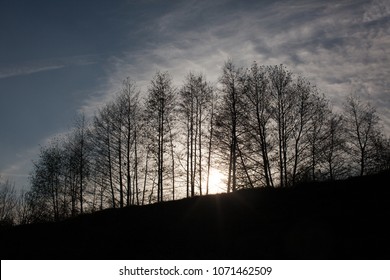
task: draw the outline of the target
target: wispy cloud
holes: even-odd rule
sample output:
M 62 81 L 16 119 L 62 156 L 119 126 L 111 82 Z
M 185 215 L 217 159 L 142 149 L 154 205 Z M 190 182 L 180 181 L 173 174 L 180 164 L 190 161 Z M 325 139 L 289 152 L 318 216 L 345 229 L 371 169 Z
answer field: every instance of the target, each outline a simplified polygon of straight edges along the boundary
M 212 82 L 217 82 L 223 62 L 231 57 L 236 64 L 247 66 L 255 60 L 260 64 L 271 65 L 283 63 L 296 73 L 306 76 L 322 90 L 336 106 L 340 106 L 346 96 L 355 90 L 376 106 L 386 124 L 390 124 L 390 118 L 387 109 L 390 105 L 390 89 L 388 79 L 390 72 L 390 9 L 387 1 L 348 1 L 334 2 L 312 1 L 244 1 L 240 3 L 228 0 L 210 1 L 211 2 L 189 1 L 170 4 L 170 8 L 138 25 L 128 33 L 130 43 L 129 49 L 110 57 L 105 63 L 106 78 L 94 92 L 85 99 L 79 109 L 88 115 L 93 115 L 98 107 L 107 102 L 121 87 L 122 81 L 128 76 L 135 80 L 141 90 L 145 92 L 151 78 L 157 70 L 167 70 L 172 74 L 175 84 L 179 86 L 189 71 L 202 72 Z M 71 65 L 81 65 L 96 62 L 99 58 L 95 56 L 80 56 L 54 60 L 46 64 L 7 73 L 0 72 L 0 78 L 57 69 Z
M 228 1 L 212 1 L 205 6 L 196 1 L 187 1 L 148 23 L 154 28 L 148 28 L 148 36 L 154 38 L 141 50 L 133 50 L 111 59 L 110 74 L 107 80 L 107 85 L 111 92 L 120 85 L 120 81 L 127 76 L 131 76 L 144 87 L 157 69 L 170 71 L 178 85 L 189 70 L 202 72 L 212 81 L 217 81 L 223 62 L 230 57 L 239 65 L 248 65 L 254 60 L 262 64 L 285 64 L 296 73 L 302 74 L 312 80 L 329 97 L 336 107 L 341 105 L 345 97 L 353 91 L 357 92 L 376 106 L 385 123 L 390 123 L 390 117 L 387 110 L 390 105 L 390 89 L 388 79 L 390 72 L 390 9 L 387 1 L 343 1 L 339 2 L 307 1 L 279 1 L 267 3 L 254 1 L 247 5 L 246 1 L 241 5 Z
M 50 66 L 23 66 L 15 68 L 16 67 L 5 69 L 0 69 L 0 79 L 12 77 L 16 76 L 27 75 L 40 72 L 53 70 L 60 69 L 66 66 L 62 65 L 52 65 Z
M 94 55 L 79 55 L 81 56 L 63 57 L 32 61 L 28 61 L 14 65 L 7 65 L 0 67 L 0 79 L 8 78 L 10 77 L 28 75 L 41 72 L 57 70 L 66 67 L 73 65 L 80 65 L 78 66 L 88 65 L 96 63 L 98 56 Z

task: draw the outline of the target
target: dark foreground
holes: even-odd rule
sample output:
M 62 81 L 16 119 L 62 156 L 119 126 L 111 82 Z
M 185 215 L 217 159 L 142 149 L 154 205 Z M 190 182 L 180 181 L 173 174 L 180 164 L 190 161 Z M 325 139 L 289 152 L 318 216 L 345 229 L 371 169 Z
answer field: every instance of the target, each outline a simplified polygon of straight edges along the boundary
M 140 207 L 131 207 L 123 209 L 111 209 L 61 222 L 23 226 L 0 231 L 0 259 L 390 259 L 390 190 L 388 186 L 390 172 L 329 183 L 319 183 L 303 185 L 292 189 L 257 189 L 245 190 L 230 194 L 206 196 Z

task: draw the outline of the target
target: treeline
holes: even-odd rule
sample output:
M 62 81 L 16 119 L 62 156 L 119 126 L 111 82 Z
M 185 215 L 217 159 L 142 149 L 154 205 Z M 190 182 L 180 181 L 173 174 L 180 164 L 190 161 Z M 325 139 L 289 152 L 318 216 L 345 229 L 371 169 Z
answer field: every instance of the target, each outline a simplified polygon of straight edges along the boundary
M 175 87 L 169 72 L 157 72 L 152 79 L 146 92 L 140 92 L 135 82 L 128 78 L 124 80 L 121 89 L 111 101 L 100 108 L 91 121 L 80 115 L 69 135 L 54 139 L 48 146 L 42 148 L 31 174 L 31 190 L 24 194 L 18 203 L 19 215 L 14 221 L 25 223 L 52 220 L 56 221 L 88 212 L 131 205 L 141 205 L 209 193 L 212 169 L 218 170 L 226 175 L 226 193 L 243 188 L 266 187 L 288 187 L 304 181 L 329 180 L 341 179 L 349 176 L 371 174 L 390 167 L 390 139 L 382 133 L 379 118 L 374 108 L 352 94 L 347 98 L 340 113 L 335 113 L 328 99 L 304 77 L 295 75 L 284 66 L 263 66 L 253 63 L 250 68 L 240 68 L 229 61 L 224 64 L 219 80 L 214 86 L 201 74 L 189 73 L 180 87 Z

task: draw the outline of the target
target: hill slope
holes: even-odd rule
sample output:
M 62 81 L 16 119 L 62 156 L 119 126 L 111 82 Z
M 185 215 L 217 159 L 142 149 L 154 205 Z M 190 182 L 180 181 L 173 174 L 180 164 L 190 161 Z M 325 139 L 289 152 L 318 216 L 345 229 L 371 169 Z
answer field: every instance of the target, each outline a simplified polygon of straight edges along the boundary
M 212 195 L 162 203 L 140 207 L 135 206 L 122 209 L 110 209 L 57 223 L 53 223 L 19 226 L 1 232 L 1 259 L 390 259 L 390 231 L 388 227 L 390 215 L 390 189 L 388 185 L 390 172 L 369 176 L 328 183 L 326 182 L 309 184 L 290 189 L 256 189 L 244 190 L 231 194 Z

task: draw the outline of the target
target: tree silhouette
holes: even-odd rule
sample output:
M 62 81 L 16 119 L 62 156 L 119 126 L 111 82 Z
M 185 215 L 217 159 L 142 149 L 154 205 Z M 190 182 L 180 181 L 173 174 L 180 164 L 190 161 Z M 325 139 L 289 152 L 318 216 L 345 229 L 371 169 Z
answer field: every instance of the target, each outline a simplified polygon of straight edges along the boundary
M 221 149 L 227 149 L 229 151 L 228 158 L 228 173 L 227 192 L 234 191 L 237 189 L 237 176 L 238 174 L 237 169 L 239 153 L 239 145 L 238 140 L 239 129 L 240 107 L 244 89 L 243 72 L 242 68 L 236 68 L 232 61 L 227 61 L 222 70 L 222 75 L 220 79 L 222 96 L 222 102 L 217 120 L 217 126 L 220 128 L 219 133 L 220 142 L 219 143 Z M 222 140 L 224 138 L 227 140 Z
M 164 197 L 164 175 L 166 175 L 165 162 L 164 156 L 167 150 L 167 138 L 169 137 L 172 130 L 172 125 L 175 107 L 176 97 L 176 93 L 172 85 L 172 80 L 170 76 L 167 72 L 162 73 L 158 71 L 151 81 L 151 84 L 148 90 L 148 97 L 146 103 L 146 116 L 151 132 L 150 136 L 154 141 L 155 146 L 153 151 L 156 155 L 157 173 L 158 178 L 157 179 L 157 201 L 163 201 Z
M 334 114 L 329 101 L 304 77 L 294 74 L 283 65 L 263 66 L 255 62 L 248 68 L 236 67 L 230 59 L 223 66 L 217 85 L 213 88 L 203 75 L 189 73 L 177 92 L 169 72 L 156 72 L 146 92 L 142 93 L 131 78 L 126 78 L 118 91 L 110 101 L 100 107 L 90 124 L 82 114 L 76 121 L 71 132 L 64 137 L 56 138 L 47 146 L 41 149 L 39 159 L 35 161 L 31 176 L 31 190 L 25 193 L 20 200 L 16 200 L 12 217 L 22 223 L 47 220 L 57 220 L 91 211 L 157 202 L 180 197 L 209 194 L 211 170 L 212 165 L 227 175 L 226 191 L 231 192 L 242 188 L 265 187 L 286 187 L 295 185 L 302 181 L 335 180 L 356 174 L 361 175 L 378 172 L 390 167 L 390 139 L 381 132 L 380 120 L 374 108 L 352 95 L 348 97 L 340 114 Z
M 274 186 L 271 170 L 270 155 L 270 150 L 272 147 L 270 135 L 271 133 L 271 106 L 270 83 L 267 74 L 267 69 L 263 66 L 259 66 L 255 61 L 247 72 L 245 78 L 245 102 L 246 114 L 245 116 L 247 141 L 248 143 L 253 142 L 251 152 L 259 156 L 254 156 L 253 159 L 256 166 L 262 167 L 262 171 L 256 172 L 261 174 L 265 181 L 265 186 L 270 187 Z M 255 183 L 259 182 L 262 178 L 258 180 L 255 177 Z
M 203 160 L 202 153 L 205 149 L 203 145 L 205 137 L 210 137 L 212 130 L 212 123 L 213 113 L 211 108 L 212 104 L 212 96 L 213 92 L 211 86 L 207 83 L 202 75 L 197 75 L 190 73 L 186 78 L 184 84 L 180 90 L 179 114 L 183 117 L 183 123 L 185 127 L 186 143 L 186 167 L 187 195 L 188 197 L 191 190 L 191 196 L 195 196 L 195 185 L 197 181 L 198 183 L 199 194 L 202 195 L 203 169 Z M 210 127 L 209 133 L 206 130 L 208 123 Z M 210 159 L 210 141 L 208 154 Z M 210 164 L 209 162 L 208 167 L 209 169 Z
M 344 114 L 346 129 L 348 140 L 348 150 L 352 160 L 352 162 L 359 162 L 358 172 L 360 176 L 364 175 L 369 167 L 372 159 L 374 146 L 374 139 L 378 132 L 377 127 L 379 119 L 374 108 L 369 103 L 365 104 L 357 97 L 353 95 L 349 95 L 345 104 Z
M 15 186 L 8 180 L 3 181 L 1 177 L 0 178 L 0 226 L 7 225 L 13 225 L 15 220 L 15 213 L 14 211 L 17 206 L 17 202 L 18 204 L 15 188 Z
M 56 139 L 48 146 L 41 149 L 40 157 L 38 161 L 34 163 L 34 168 L 31 179 L 31 190 L 34 194 L 32 202 L 35 206 L 35 208 L 39 208 L 38 213 L 41 216 L 45 219 L 47 218 L 51 220 L 58 221 L 65 216 L 68 204 L 65 196 L 66 190 L 65 186 L 63 183 L 64 178 L 63 165 L 63 152 L 60 146 L 59 140 Z

